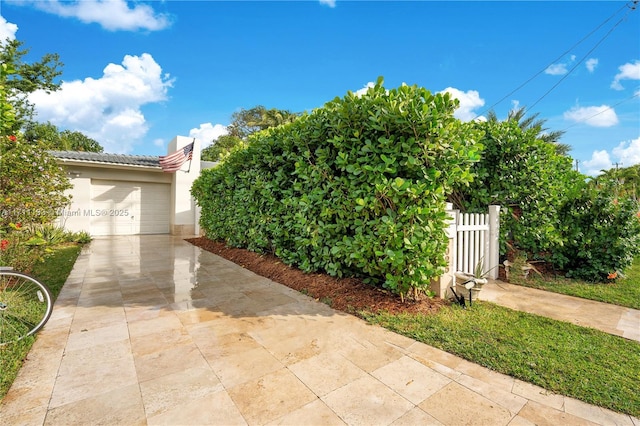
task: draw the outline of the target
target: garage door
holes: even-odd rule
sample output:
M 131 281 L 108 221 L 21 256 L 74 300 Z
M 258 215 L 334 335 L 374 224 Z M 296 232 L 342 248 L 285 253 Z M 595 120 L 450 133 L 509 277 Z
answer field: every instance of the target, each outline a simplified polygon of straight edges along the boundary
M 92 180 L 91 187 L 91 235 L 117 235 L 158 234 L 169 233 L 170 209 L 170 184 L 122 181 Z

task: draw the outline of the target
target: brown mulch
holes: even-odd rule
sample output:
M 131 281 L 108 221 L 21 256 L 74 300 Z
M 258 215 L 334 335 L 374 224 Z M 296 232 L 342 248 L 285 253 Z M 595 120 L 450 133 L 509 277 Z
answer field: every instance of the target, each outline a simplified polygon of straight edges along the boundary
M 439 298 L 433 298 L 423 297 L 416 301 L 408 300 L 403 301 L 397 296 L 385 290 L 366 284 L 357 278 L 338 278 L 318 273 L 306 273 L 298 269 L 286 265 L 275 256 L 267 254 L 260 254 L 244 249 L 228 247 L 225 243 L 211 240 L 205 237 L 185 239 L 190 243 L 233 262 L 257 274 L 301 292 L 328 304 L 334 309 L 353 314 L 363 311 L 375 312 L 386 311 L 394 314 L 401 313 L 434 313 L 448 303 Z

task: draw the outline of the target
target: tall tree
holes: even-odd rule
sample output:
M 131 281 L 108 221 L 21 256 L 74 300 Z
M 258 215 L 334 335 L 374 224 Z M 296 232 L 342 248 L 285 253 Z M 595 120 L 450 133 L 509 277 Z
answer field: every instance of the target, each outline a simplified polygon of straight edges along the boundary
M 206 161 L 219 161 L 223 159 L 233 151 L 247 146 L 247 140 L 248 136 L 258 131 L 292 122 L 301 114 L 291 112 L 287 110 L 281 110 L 274 108 L 266 109 L 262 104 L 247 110 L 243 109 L 232 114 L 232 121 L 227 127 L 228 134 L 220 137 L 212 142 L 214 144 L 202 150 L 202 159 Z
M 48 150 L 76 151 L 91 152 L 103 152 L 103 147 L 96 141 L 78 131 L 65 130 L 61 131 L 53 124 L 49 122 L 45 123 L 38 123 L 32 122 L 27 125 L 24 131 L 25 140 L 30 143 L 36 143 Z
M 249 135 L 258 131 L 284 124 L 291 122 L 297 118 L 299 114 L 293 113 L 287 110 L 280 110 L 275 108 L 266 109 L 262 104 L 247 110 L 243 109 L 232 114 L 232 119 L 231 123 L 227 128 L 231 136 L 235 136 L 244 139 Z
M 89 152 L 103 152 L 103 147 L 98 142 L 78 131 L 63 130 L 60 134 L 62 142 L 62 146 L 67 148 L 65 150 Z
M 640 200 L 640 164 L 639 164 L 628 167 L 618 168 L 619 167 L 612 168 L 608 170 L 604 170 L 602 174 L 592 181 L 595 186 L 600 187 L 608 187 L 612 188 L 617 196 L 623 197 L 627 196 L 636 200 Z
M 203 149 L 201 155 L 202 160 L 207 161 L 220 161 L 237 149 L 240 149 L 246 146 L 243 140 L 236 136 L 230 135 L 223 135 L 218 138 L 213 144 Z
M 7 95 L 6 101 L 12 105 L 15 115 L 15 119 L 12 124 L 12 128 L 7 132 L 14 134 L 33 120 L 35 106 L 28 101 L 28 95 L 36 90 L 55 91 L 59 89 L 60 85 L 56 80 L 62 73 L 61 69 L 63 65 L 60 61 L 58 54 L 46 54 L 37 62 L 28 63 L 24 61 L 24 57 L 30 50 L 22 48 L 23 42 L 16 40 L 10 40 L 8 38 L 4 41 L 0 41 L 0 62 L 13 72 L 6 75 L 4 83 Z

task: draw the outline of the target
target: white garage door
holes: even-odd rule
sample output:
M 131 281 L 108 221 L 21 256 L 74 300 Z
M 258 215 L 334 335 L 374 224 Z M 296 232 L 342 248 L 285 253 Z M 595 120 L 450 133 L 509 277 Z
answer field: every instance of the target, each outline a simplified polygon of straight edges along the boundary
M 170 207 L 170 184 L 122 181 L 92 180 L 91 187 L 91 235 L 124 235 L 169 233 Z

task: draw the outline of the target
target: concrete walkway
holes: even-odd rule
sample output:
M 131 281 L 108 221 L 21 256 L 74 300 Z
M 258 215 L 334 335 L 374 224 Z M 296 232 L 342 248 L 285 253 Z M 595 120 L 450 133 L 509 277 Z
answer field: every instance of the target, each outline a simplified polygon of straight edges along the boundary
M 485 285 L 480 293 L 480 299 L 518 310 L 535 314 L 596 329 L 633 340 L 640 341 L 640 310 L 633 309 L 545 291 L 496 281 Z
M 336 311 L 297 292 L 252 273 L 217 256 L 170 236 L 98 238 L 83 250 L 56 303 L 53 316 L 39 336 L 11 390 L 0 406 L 0 424 L 25 425 L 121 424 L 320 425 L 533 425 L 561 425 L 614 424 L 640 426 L 640 420 L 576 401 L 495 372 Z

